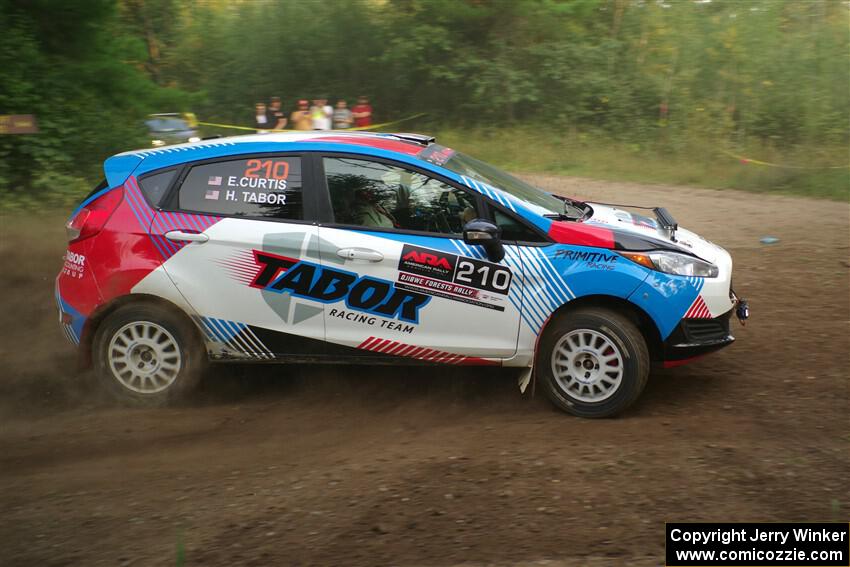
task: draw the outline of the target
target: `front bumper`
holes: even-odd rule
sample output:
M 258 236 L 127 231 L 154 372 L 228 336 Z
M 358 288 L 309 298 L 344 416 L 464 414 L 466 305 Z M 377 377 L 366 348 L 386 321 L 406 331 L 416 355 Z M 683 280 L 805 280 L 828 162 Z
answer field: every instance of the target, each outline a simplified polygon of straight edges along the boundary
M 710 319 L 682 319 L 673 331 L 663 343 L 663 358 L 665 366 L 676 366 L 697 357 L 713 352 L 731 344 L 735 339 L 730 330 L 730 319 L 736 309 L 732 309 L 718 317 Z

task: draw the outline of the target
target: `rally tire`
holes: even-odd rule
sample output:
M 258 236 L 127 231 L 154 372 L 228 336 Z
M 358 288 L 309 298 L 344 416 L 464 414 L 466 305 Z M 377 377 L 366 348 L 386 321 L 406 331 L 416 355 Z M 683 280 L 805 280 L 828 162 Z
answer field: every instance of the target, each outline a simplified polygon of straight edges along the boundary
M 627 317 L 613 310 L 602 308 L 583 308 L 578 310 L 567 312 L 552 321 L 547 328 L 541 341 L 536 362 L 539 385 L 555 406 L 573 415 L 588 418 L 602 418 L 616 416 L 635 402 L 647 383 L 650 367 L 649 353 L 645 339 L 634 323 Z
M 110 314 L 98 327 L 93 340 L 93 362 L 95 378 L 104 391 L 120 403 L 138 406 L 164 406 L 185 398 L 198 386 L 208 361 L 203 343 L 194 326 L 185 316 L 155 304 L 138 304 L 123 307 Z

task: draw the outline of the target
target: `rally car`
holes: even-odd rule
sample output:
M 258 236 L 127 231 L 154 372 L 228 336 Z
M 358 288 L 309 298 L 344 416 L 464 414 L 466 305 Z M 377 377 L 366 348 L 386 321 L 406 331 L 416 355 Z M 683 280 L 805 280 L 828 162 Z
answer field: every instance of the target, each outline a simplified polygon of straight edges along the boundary
M 190 113 L 160 113 L 149 115 L 145 123 L 148 129 L 152 147 L 157 147 L 184 142 L 197 142 L 201 140 L 196 127 L 194 115 Z
M 523 389 L 532 381 L 562 410 L 584 417 L 614 416 L 636 401 L 646 383 L 653 363 L 672 367 L 732 343 L 730 316 L 746 317 L 746 306 L 731 289 L 732 258 L 724 249 L 680 227 L 662 207 L 641 215 L 622 206 L 583 202 L 546 193 L 489 165 L 416 134 L 309 132 L 242 136 L 117 154 L 104 162 L 105 179 L 72 214 L 67 226 L 69 244 L 55 288 L 63 332 L 78 348 L 81 366 L 92 366 L 101 385 L 123 401 L 159 405 L 186 395 L 199 381 L 207 362 L 228 361 L 517 366 Z

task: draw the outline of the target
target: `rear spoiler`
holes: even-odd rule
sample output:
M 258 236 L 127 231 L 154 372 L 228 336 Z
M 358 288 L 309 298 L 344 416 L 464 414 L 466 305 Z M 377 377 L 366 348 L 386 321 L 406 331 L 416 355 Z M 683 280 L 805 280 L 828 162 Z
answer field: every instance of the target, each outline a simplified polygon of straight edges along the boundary
M 115 187 L 124 183 L 126 180 L 138 166 L 144 158 L 138 154 L 130 153 L 114 155 L 104 161 L 104 171 L 108 187 Z

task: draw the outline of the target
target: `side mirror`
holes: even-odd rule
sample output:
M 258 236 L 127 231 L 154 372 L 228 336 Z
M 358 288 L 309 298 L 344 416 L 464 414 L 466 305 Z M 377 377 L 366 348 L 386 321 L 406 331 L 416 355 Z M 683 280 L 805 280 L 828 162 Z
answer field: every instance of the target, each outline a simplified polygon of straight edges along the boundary
M 466 224 L 463 228 L 463 239 L 466 244 L 483 246 L 489 260 L 498 263 L 504 258 L 505 254 L 504 248 L 501 241 L 501 229 L 491 222 L 483 219 L 474 219 Z

